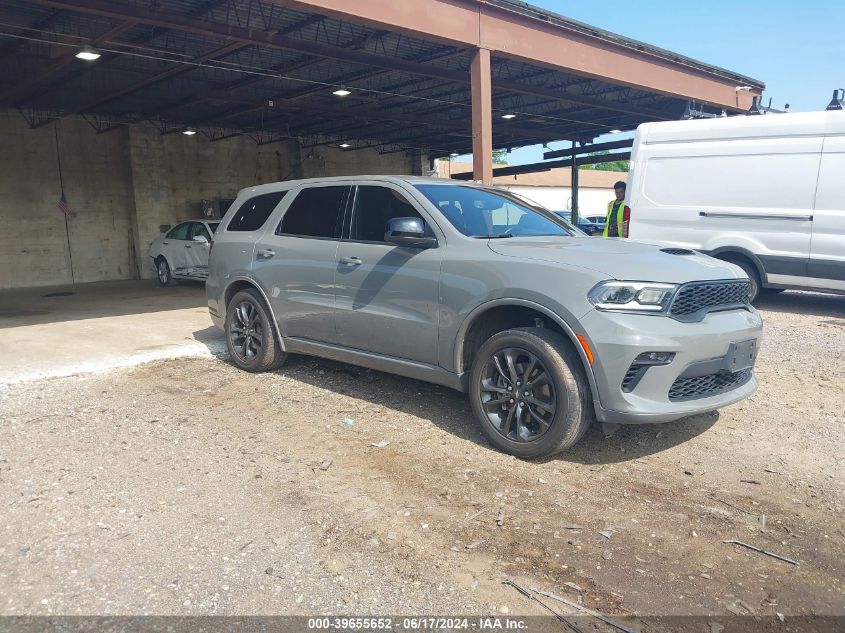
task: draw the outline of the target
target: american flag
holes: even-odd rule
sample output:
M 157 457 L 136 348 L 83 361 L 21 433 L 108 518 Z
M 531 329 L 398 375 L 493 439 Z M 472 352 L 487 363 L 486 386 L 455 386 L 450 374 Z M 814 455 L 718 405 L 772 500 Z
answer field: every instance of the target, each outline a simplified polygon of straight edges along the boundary
M 68 203 L 64 192 L 62 192 L 58 203 L 57 204 L 58 209 L 66 216 L 69 216 L 73 214 L 73 212 Z

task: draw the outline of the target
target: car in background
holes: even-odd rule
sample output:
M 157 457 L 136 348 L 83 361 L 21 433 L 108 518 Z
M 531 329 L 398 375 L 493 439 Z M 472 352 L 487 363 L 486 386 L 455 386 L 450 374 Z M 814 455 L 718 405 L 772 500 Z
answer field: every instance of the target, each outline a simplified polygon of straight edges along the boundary
M 205 280 L 208 275 L 208 259 L 213 236 L 220 221 L 198 220 L 191 220 L 179 224 L 151 242 L 149 254 L 155 268 L 158 282 L 163 286 L 174 285 L 177 279 L 194 279 Z
M 589 217 L 579 216 L 577 226 L 578 229 L 590 236 L 602 235 L 601 234 L 604 228 L 604 217 L 601 223 L 597 223 Z M 553 211 L 556 215 L 567 222 L 569 222 L 571 217 L 571 211 Z
M 763 321 L 748 300 L 751 283 L 739 267 L 690 251 L 679 252 L 619 239 L 591 239 L 546 208 L 535 206 L 503 189 L 444 179 L 407 176 L 353 176 L 279 182 L 244 189 L 221 222 L 210 258 L 206 290 L 211 321 L 224 332 L 231 363 L 248 372 L 275 371 L 292 352 L 322 357 L 441 384 L 468 393 L 475 419 L 495 447 L 522 458 L 549 455 L 573 446 L 596 418 L 604 424 L 667 422 L 725 406 L 749 396 L 758 387 L 753 371 Z M 396 398 L 404 398 L 409 386 L 396 383 Z M 271 414 L 283 417 L 290 414 L 283 408 Z

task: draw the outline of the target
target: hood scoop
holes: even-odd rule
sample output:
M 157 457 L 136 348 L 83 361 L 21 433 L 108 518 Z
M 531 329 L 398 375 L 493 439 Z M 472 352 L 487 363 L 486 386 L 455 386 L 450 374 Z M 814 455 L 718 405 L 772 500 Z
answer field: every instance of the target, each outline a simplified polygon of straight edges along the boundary
M 695 252 L 691 250 L 682 248 L 666 248 L 660 249 L 662 253 L 663 252 L 669 254 L 681 256 L 686 256 L 695 255 Z

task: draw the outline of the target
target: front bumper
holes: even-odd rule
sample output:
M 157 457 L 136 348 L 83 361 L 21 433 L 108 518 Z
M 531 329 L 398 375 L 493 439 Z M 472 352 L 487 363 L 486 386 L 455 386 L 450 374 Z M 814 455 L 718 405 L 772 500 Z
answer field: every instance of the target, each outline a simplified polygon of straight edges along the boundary
M 670 399 L 670 390 L 677 379 L 710 360 L 715 368 L 732 348 L 732 344 L 753 339 L 759 340 L 762 333 L 762 319 L 755 310 L 738 310 L 710 313 L 701 322 L 684 323 L 662 316 L 618 313 L 593 310 L 580 320 L 595 357 L 592 367 L 596 389 L 594 400 L 597 419 L 602 422 L 628 424 L 667 422 L 730 405 L 749 396 L 756 390 L 758 383 L 754 375 L 734 388 L 695 398 Z M 651 366 L 629 393 L 623 392 L 622 383 L 635 358 L 644 352 L 672 352 L 676 355 L 668 365 Z

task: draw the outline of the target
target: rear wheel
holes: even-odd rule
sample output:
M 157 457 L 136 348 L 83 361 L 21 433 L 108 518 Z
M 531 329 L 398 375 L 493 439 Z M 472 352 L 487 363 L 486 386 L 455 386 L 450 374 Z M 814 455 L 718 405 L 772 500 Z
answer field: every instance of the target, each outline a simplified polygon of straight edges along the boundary
M 549 456 L 569 448 L 581 438 L 594 419 L 590 404 L 590 390 L 580 359 L 567 340 L 557 333 L 540 328 L 519 328 L 505 331 L 495 335 L 482 345 L 475 357 L 470 378 L 470 395 L 472 408 L 486 435 L 495 446 L 506 453 L 525 458 Z
M 750 301 L 755 301 L 760 293 L 762 287 L 760 276 L 755 266 L 747 260 L 738 258 L 726 258 L 727 261 L 740 267 L 747 275 L 751 283 Z
M 240 369 L 251 372 L 259 372 L 272 371 L 279 368 L 285 360 L 287 355 L 281 349 L 276 339 L 274 327 L 269 310 L 259 292 L 249 289 L 237 292 L 228 304 L 225 322 L 226 343 L 232 361 Z

